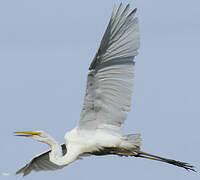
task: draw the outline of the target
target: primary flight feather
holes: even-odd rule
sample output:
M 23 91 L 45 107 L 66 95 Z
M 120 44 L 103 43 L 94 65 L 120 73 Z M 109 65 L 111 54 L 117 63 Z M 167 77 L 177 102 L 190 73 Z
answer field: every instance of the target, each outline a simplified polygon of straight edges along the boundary
M 98 50 L 89 67 L 86 92 L 78 126 L 65 134 L 65 144 L 61 145 L 49 135 L 43 131 L 26 131 L 16 132 L 15 136 L 24 136 L 29 137 L 41 142 L 48 144 L 52 149 L 47 152 L 43 153 L 34 158 L 27 164 L 16 172 L 15 174 L 23 173 L 24 176 L 29 174 L 33 170 L 37 171 L 44 170 L 54 170 L 62 168 L 65 166 L 82 157 L 90 155 L 107 155 L 130 156 L 145 158 L 165 162 L 171 164 L 190 170 L 195 171 L 194 167 L 187 163 L 161 157 L 146 153 L 140 150 L 141 139 L 139 134 L 122 135 L 120 127 L 123 122 L 125 121 L 127 113 L 130 109 L 131 103 L 131 97 L 133 85 L 134 59 L 138 53 L 137 51 L 139 47 L 139 35 L 138 20 L 136 16 L 135 18 L 136 8 L 129 13 L 130 6 L 128 5 L 123 9 L 122 2 L 117 9 L 114 7 L 109 23 L 102 39 Z

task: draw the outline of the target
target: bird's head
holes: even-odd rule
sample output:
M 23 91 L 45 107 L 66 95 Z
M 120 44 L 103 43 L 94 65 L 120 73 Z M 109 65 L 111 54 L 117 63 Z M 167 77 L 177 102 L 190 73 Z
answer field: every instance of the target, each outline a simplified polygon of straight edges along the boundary
M 19 132 L 14 132 L 14 135 L 17 136 L 29 137 L 36 140 L 44 143 L 51 144 L 52 139 L 51 136 L 50 136 L 46 133 L 43 131 L 17 131 Z

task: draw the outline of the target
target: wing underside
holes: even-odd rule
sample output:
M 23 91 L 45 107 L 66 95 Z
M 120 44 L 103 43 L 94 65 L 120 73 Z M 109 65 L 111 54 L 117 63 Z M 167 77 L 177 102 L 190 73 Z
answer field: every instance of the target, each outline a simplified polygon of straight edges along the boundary
M 24 177 L 25 176 L 27 175 L 32 171 L 40 171 L 57 170 L 62 168 L 65 166 L 59 166 L 53 163 L 49 160 L 49 154 L 50 150 L 48 151 L 43 153 L 35 157 L 28 163 L 24 166 L 18 170 L 17 170 L 16 174 L 18 174 L 22 173 Z M 63 144 L 62 147 L 63 154 L 65 154 L 67 152 L 65 144 Z
M 80 120 L 78 125 L 79 129 L 88 129 L 93 130 L 99 128 L 107 129 L 111 130 L 119 130 L 121 125 L 125 121 L 128 110 L 130 111 L 131 102 L 131 98 L 133 83 L 134 57 L 138 54 L 137 51 L 139 47 L 139 34 L 138 21 L 136 17 L 135 18 L 136 8 L 128 14 L 129 8 L 128 4 L 123 11 L 122 3 L 117 10 L 114 8 L 112 15 L 107 28 L 105 32 L 99 48 L 89 68 L 87 83 L 86 93 L 83 106 L 81 113 Z

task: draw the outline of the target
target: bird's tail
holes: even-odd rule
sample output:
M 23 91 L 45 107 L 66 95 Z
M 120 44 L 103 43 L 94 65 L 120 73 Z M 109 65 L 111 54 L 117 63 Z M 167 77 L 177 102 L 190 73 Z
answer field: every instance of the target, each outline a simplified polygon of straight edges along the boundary
M 158 156 L 152 154 L 146 153 L 137 149 L 128 149 L 124 156 L 131 156 L 143 158 L 159 161 L 174 165 L 180 167 L 185 168 L 183 169 L 190 170 L 196 172 L 195 168 L 194 166 L 189 164 L 189 163 L 178 161 L 171 159 L 166 158 Z M 119 154 L 119 155 L 123 156 L 123 153 Z
M 129 147 L 135 149 L 140 149 L 142 138 L 141 140 L 141 135 L 139 134 L 127 134 L 129 135 L 125 135 L 122 137 L 123 139 L 121 146 L 124 147 Z

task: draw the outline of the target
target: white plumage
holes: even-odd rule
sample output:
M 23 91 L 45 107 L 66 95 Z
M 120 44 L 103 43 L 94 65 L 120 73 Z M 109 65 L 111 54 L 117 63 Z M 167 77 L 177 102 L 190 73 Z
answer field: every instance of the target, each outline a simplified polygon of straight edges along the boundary
M 31 160 L 29 163 L 17 171 L 16 174 L 22 173 L 25 175 L 29 174 L 32 170 L 54 170 L 59 169 L 86 155 L 107 155 L 111 154 L 121 156 L 130 156 L 139 157 L 156 160 L 169 163 L 190 170 L 194 171 L 193 166 L 186 163 L 153 155 L 140 151 L 140 145 L 141 141 L 140 134 L 131 134 L 122 136 L 120 127 L 122 123 L 124 123 L 128 111 L 130 111 L 133 82 L 134 58 L 138 53 L 137 51 L 139 47 L 139 31 L 137 18 L 135 17 L 136 9 L 135 9 L 128 14 L 130 6 L 128 4 L 123 11 L 122 3 L 117 10 L 114 6 L 114 8 L 107 28 L 105 32 L 97 52 L 89 68 L 86 92 L 78 126 L 65 134 L 65 144 L 60 146 L 59 143 L 46 133 L 42 131 L 16 132 L 18 136 L 27 136 L 41 142 L 46 143 L 51 147 L 51 150 L 40 155 Z

